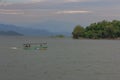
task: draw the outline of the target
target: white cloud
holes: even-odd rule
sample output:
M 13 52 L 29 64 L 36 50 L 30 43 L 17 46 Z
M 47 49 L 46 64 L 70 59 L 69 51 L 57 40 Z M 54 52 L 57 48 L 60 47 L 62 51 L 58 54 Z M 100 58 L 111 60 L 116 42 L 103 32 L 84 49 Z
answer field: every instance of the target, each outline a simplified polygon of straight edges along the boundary
M 84 2 L 86 0 L 66 0 L 66 2 Z
M 37 3 L 44 2 L 48 2 L 50 0 L 25 0 L 20 2 L 28 4 L 27 3 L 29 4 L 30 3 Z
M 88 2 L 95 1 L 99 1 L 97 0 L 63 0 L 66 2 Z
M 46 0 L 30 0 L 33 2 L 41 2 Z
M 31 16 L 47 16 L 47 15 L 51 16 L 55 14 L 82 14 L 93 13 L 91 11 L 79 10 L 67 10 L 61 11 L 57 11 L 51 10 L 53 11 L 45 10 L 29 10 L 23 11 L 25 10 L 21 10 L 17 9 L 19 10 L 15 9 L 11 10 L 12 9 L 0 9 L 0 14 L 7 14 L 18 15 Z
M 24 12 L 20 10 L 12 10 L 0 9 L 0 14 L 16 14 L 14 15 L 19 14 L 24 14 Z
M 91 13 L 91 11 L 74 11 L 70 10 L 72 11 L 59 11 L 55 13 L 57 14 L 80 14 Z

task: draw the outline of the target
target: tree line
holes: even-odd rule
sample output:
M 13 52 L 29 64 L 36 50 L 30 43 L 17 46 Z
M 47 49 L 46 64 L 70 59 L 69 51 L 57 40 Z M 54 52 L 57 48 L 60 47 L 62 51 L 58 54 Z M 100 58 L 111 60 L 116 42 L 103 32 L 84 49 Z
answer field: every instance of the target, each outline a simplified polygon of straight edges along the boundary
M 95 23 L 93 23 L 86 27 L 83 27 L 80 25 L 75 26 L 75 27 L 72 33 L 74 39 L 85 38 L 94 39 L 98 39 L 111 38 L 109 39 L 113 38 L 111 39 L 118 38 L 120 37 L 120 21 L 118 20 L 109 21 L 103 20 L 103 21 Z

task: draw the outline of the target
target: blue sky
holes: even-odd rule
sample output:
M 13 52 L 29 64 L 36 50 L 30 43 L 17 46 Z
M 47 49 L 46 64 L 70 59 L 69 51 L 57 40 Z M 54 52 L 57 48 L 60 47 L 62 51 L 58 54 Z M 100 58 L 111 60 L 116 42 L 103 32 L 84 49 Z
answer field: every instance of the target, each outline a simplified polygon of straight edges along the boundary
M 108 20 L 110 21 L 115 19 L 120 20 L 120 1 L 118 0 L 1 0 L 0 5 L 0 23 L 13 24 L 20 26 L 32 27 L 37 28 L 43 29 L 47 29 L 51 31 L 72 31 L 75 25 L 79 24 L 83 26 L 86 26 L 90 24 L 90 23 L 97 22 L 103 20 Z

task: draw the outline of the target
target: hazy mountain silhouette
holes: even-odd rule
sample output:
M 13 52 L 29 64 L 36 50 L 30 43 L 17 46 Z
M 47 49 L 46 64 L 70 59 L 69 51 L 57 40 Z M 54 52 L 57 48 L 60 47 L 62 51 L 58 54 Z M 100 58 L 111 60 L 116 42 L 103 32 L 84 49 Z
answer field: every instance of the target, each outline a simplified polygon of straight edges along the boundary
M 6 34 L 10 31 L 12 31 L 11 35 L 14 31 L 14 33 L 27 36 L 51 36 L 60 35 L 61 34 L 66 36 L 70 36 L 71 33 L 67 32 L 62 31 L 64 32 L 51 32 L 47 30 L 43 29 L 37 29 L 39 28 L 35 29 L 37 28 L 31 28 L 18 26 L 9 24 L 0 24 L 0 31 L 2 31 L 4 32 L 2 33 L 7 32 Z M 41 26 L 41 25 L 40 24 L 40 26 Z
M 23 36 L 23 34 L 17 33 L 19 32 L 11 31 L 0 31 L 0 35 L 9 36 Z
M 20 27 L 13 25 L 4 24 L 0 24 L 0 31 L 7 32 L 7 31 L 11 31 L 21 34 L 28 36 L 50 36 L 55 34 L 46 30 L 36 29 L 30 28 Z

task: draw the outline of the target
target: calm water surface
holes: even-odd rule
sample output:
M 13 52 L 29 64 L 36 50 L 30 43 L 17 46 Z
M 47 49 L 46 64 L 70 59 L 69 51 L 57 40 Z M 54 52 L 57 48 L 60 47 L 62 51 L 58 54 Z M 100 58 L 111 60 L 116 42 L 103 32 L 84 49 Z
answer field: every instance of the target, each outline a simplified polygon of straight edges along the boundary
M 49 38 L 29 37 L 0 37 L 0 80 L 120 80 L 120 41 L 118 40 L 81 40 L 65 39 Z M 28 42 L 45 42 L 45 40 L 48 44 L 48 48 L 45 52 L 45 50 L 23 50 L 22 48 L 22 44 Z M 19 49 L 11 49 L 11 47 L 16 47 Z

